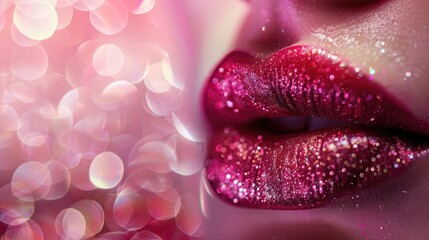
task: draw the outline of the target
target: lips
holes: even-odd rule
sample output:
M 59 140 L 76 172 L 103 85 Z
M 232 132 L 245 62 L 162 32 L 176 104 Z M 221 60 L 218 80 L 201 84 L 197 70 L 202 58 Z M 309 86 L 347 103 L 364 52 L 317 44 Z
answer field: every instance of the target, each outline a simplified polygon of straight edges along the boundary
M 421 136 L 429 133 L 428 126 L 413 116 L 381 87 L 375 83 L 371 74 L 367 75 L 339 57 L 322 49 L 308 46 L 292 46 L 265 57 L 255 57 L 243 52 L 236 52 L 227 56 L 215 70 L 209 79 L 204 92 L 204 105 L 207 117 L 214 129 L 210 140 L 206 166 L 207 177 L 215 192 L 223 199 L 235 205 L 260 208 L 279 209 L 299 209 L 316 207 L 327 204 L 344 195 L 393 177 L 404 171 L 414 162 L 427 153 L 428 140 Z M 337 126 L 321 125 L 315 131 L 310 128 L 308 123 L 320 121 L 315 118 L 343 122 Z M 280 119 L 300 116 L 303 120 L 297 128 Z M 279 127 L 277 122 L 284 122 Z

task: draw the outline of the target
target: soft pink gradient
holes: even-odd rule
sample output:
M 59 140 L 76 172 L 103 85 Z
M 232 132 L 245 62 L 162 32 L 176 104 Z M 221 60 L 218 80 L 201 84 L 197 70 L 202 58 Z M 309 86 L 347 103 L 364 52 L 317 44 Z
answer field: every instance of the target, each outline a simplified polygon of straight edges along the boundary
M 4 239 L 121 239 L 197 239 L 205 236 L 205 220 L 199 205 L 199 185 L 203 148 L 196 98 L 194 39 L 189 30 L 190 22 L 182 5 L 173 1 L 139 0 L 120 1 L 112 0 L 40 0 L 36 1 L 18 0 L 0 1 L 0 196 L 0 236 Z

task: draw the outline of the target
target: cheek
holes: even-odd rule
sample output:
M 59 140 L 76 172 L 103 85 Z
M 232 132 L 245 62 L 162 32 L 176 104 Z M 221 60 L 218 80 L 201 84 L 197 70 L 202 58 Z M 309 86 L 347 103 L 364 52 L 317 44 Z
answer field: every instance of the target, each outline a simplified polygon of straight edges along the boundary
M 427 121 L 429 117 L 427 105 L 429 98 L 426 92 L 429 69 L 426 63 L 429 59 L 428 51 L 429 47 L 429 35 L 427 30 L 429 19 L 427 12 L 429 3 L 425 1 L 418 1 L 412 5 L 405 1 L 384 1 L 372 8 L 355 11 L 351 9 L 346 10 L 321 8 L 297 5 L 301 17 L 299 21 L 303 43 L 319 45 L 338 52 L 356 64 L 368 73 L 374 73 L 375 80 L 384 86 L 390 93 L 396 97 L 416 115 L 423 120 Z
M 361 68 L 366 73 L 373 74 L 376 81 L 382 85 L 412 111 L 417 116 L 423 120 L 429 121 L 429 113 L 427 105 L 429 97 L 426 93 L 429 68 L 426 63 L 429 59 L 427 52 L 429 48 L 429 33 L 425 30 L 428 26 L 429 18 L 427 11 L 429 7 L 429 2 L 422 0 L 417 1 L 413 4 L 403 0 L 381 1 L 365 1 L 357 3 L 353 1 L 339 1 L 345 4 L 332 3 L 335 1 L 293 1 L 285 0 L 276 2 L 260 0 L 249 2 L 250 11 L 241 28 L 239 36 L 234 48 L 260 54 L 267 54 L 293 44 L 307 44 L 319 46 L 335 51 Z

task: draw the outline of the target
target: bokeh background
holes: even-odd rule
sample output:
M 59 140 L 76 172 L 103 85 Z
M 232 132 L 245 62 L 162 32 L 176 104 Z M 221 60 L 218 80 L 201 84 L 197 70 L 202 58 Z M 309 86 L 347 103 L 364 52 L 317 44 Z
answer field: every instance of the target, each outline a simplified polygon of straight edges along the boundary
M 204 189 L 203 179 L 204 139 L 204 121 L 200 107 L 200 91 L 204 81 L 213 66 L 232 44 L 241 18 L 247 11 L 243 1 L 222 1 L 113 0 L 0 0 L 0 235 L 2 239 L 205 239 L 209 220 L 205 198 L 211 197 Z

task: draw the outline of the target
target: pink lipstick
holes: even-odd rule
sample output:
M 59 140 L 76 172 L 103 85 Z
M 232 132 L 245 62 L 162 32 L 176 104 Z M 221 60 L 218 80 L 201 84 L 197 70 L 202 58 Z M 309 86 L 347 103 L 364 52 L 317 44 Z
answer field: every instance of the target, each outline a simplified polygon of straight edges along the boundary
M 425 134 L 429 133 L 428 126 L 413 116 L 382 88 L 374 82 L 372 75 L 367 75 L 339 57 L 322 49 L 308 46 L 295 46 L 283 49 L 267 57 L 259 58 L 240 52 L 232 53 L 223 60 L 209 79 L 204 94 L 204 106 L 209 122 L 213 125 L 214 133 L 210 140 L 206 166 L 207 177 L 216 193 L 223 199 L 233 204 L 250 207 L 277 209 L 298 209 L 315 207 L 326 204 L 346 194 L 395 176 L 407 169 L 410 164 L 427 153 L 427 141 L 422 137 L 416 137 L 415 133 Z M 297 131 L 289 131 L 294 126 L 277 126 L 278 118 L 307 115 L 307 123 L 314 122 L 313 117 L 343 122 L 345 126 L 319 126 L 317 131 L 305 124 Z

